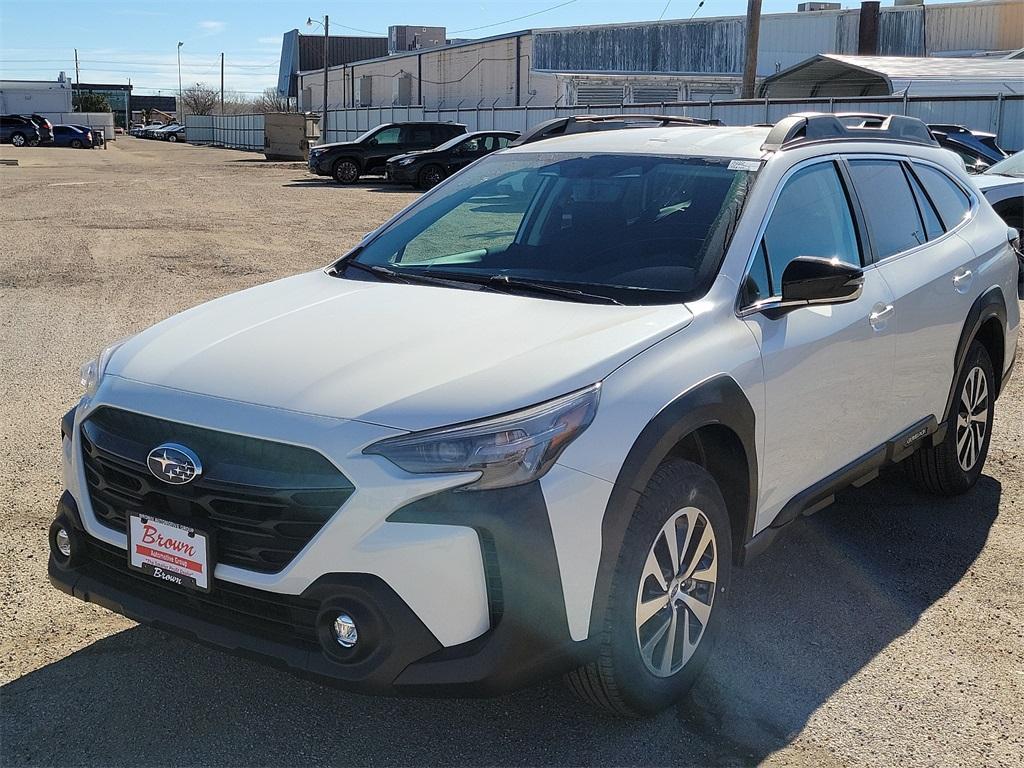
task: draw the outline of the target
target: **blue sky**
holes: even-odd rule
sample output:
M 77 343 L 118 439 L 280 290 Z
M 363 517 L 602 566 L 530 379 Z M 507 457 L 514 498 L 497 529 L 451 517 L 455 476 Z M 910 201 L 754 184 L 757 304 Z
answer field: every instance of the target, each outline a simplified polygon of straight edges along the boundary
M 74 76 L 74 48 L 78 47 L 82 82 L 131 82 L 140 93 L 173 92 L 177 90 L 176 42 L 182 41 L 182 79 L 186 85 L 197 81 L 219 86 L 219 53 L 226 53 L 226 89 L 252 94 L 276 83 L 282 33 L 297 27 L 306 32 L 306 16 L 330 15 L 333 34 L 386 33 L 390 24 L 445 25 L 450 37 L 481 37 L 529 28 L 656 19 L 665 11 L 665 19 L 730 15 L 745 13 L 746 0 L 705 0 L 703 8 L 697 9 L 698 0 L 670 0 L 666 11 L 666 0 L 457 0 L 363 0 L 343 2 L 324 0 L 99 0 L 0 0 L 0 79 L 55 79 L 61 69 Z M 763 12 L 795 11 L 798 0 L 763 0 Z

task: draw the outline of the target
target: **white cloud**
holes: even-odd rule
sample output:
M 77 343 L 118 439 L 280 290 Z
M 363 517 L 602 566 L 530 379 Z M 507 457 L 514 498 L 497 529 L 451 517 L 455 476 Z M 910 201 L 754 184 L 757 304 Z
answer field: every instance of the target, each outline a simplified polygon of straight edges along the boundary
M 259 37 L 257 40 L 258 43 L 262 45 L 279 45 L 281 42 L 281 36 L 268 36 L 264 37 Z
M 224 21 L 206 20 L 204 21 L 200 21 L 197 26 L 206 33 L 211 34 L 216 34 L 222 32 L 226 26 Z

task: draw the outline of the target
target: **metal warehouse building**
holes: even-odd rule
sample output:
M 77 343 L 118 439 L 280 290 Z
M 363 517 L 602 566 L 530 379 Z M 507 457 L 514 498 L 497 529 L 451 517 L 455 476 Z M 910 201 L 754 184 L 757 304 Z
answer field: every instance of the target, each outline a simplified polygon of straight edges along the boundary
M 635 103 L 733 97 L 739 94 L 745 39 L 744 17 L 716 18 L 529 30 L 424 50 L 397 53 L 329 68 L 329 108 L 422 104 L 428 108 Z M 980 0 L 968 3 L 879 7 L 878 2 L 865 2 L 861 8 L 763 15 L 758 46 L 758 76 L 763 78 L 790 68 L 818 54 L 918 57 L 925 56 L 970 56 L 979 52 L 1008 51 L 1024 47 L 1024 0 Z M 296 92 L 301 110 L 321 110 L 323 72 L 315 67 L 298 74 Z

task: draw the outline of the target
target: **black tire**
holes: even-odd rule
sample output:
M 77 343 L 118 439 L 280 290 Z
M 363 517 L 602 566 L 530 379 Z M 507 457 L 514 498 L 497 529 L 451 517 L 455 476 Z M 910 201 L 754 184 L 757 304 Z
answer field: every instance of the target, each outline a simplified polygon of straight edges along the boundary
M 643 494 L 626 531 L 613 578 L 599 641 L 598 659 L 565 675 L 567 684 L 581 700 L 620 716 L 639 717 L 650 715 L 669 707 L 690 689 L 708 659 L 724 617 L 732 563 L 731 524 L 718 484 L 703 468 L 684 460 L 669 460 L 656 470 Z M 698 581 L 704 591 L 690 592 L 685 582 L 677 590 L 665 572 L 669 550 L 662 536 L 665 530 L 674 530 L 684 543 L 687 529 L 701 535 L 709 523 L 713 534 L 712 545 L 696 555 L 694 573 L 706 573 L 712 561 L 718 572 L 713 584 Z M 686 648 L 668 651 L 668 630 L 654 643 L 652 639 L 677 610 L 677 620 L 684 618 L 688 625 L 669 623 L 669 629 L 677 627 L 684 632 L 695 631 L 696 616 L 680 602 L 684 590 L 709 606 L 707 620 L 688 659 L 683 658 Z M 665 591 L 665 605 L 643 622 L 637 619 L 640 598 L 650 585 L 658 593 Z M 656 649 L 661 647 L 661 661 L 668 657 L 669 668 L 658 675 L 641 652 L 642 636 Z M 655 558 L 667 588 L 646 574 L 650 556 Z M 681 535 L 677 518 L 685 510 L 698 510 L 692 526 L 688 517 Z M 677 539 L 685 573 L 687 560 L 685 552 L 697 549 L 700 541 L 682 546 Z M 682 666 L 672 671 L 677 654 Z M 675 635 L 673 643 L 686 639 Z
M 83 144 L 81 140 L 74 139 L 70 143 L 71 148 L 79 149 L 83 147 Z
M 173 143 L 178 141 L 177 136 L 173 134 L 169 134 L 167 138 L 168 141 Z
M 347 185 L 355 183 L 359 180 L 360 174 L 360 169 L 356 162 L 348 158 L 340 158 L 334 165 L 332 171 L 332 175 L 336 182 Z
M 906 470 L 913 482 L 922 489 L 931 493 L 947 496 L 959 495 L 971 489 L 982 472 L 990 442 L 995 393 L 995 377 L 992 362 L 985 347 L 975 339 L 971 344 L 957 377 L 953 406 L 947 420 L 945 437 L 939 445 L 922 447 L 905 461 Z M 978 381 L 984 381 L 984 401 L 978 400 Z M 968 417 L 968 403 L 976 400 L 972 413 Z M 979 425 L 983 427 L 983 433 L 978 440 Z M 979 421 L 984 413 L 984 422 Z
M 431 164 L 424 167 L 418 174 L 416 187 L 420 189 L 427 190 L 432 188 L 444 180 L 447 174 L 442 166 L 435 164 Z
M 37 147 L 41 144 L 40 139 L 34 138 L 28 140 L 27 145 L 31 147 Z
M 16 132 L 11 134 L 11 144 L 17 147 L 21 147 L 26 145 L 26 138 L 24 134 L 20 132 Z

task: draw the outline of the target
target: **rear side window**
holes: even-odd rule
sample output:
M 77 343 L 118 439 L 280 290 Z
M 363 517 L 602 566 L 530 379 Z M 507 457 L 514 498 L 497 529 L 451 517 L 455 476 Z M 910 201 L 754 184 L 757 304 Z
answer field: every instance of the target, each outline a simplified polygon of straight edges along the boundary
M 927 238 L 931 240 L 941 236 L 945 231 L 931 200 L 913 173 L 908 173 L 907 176 L 912 187 L 919 211 L 924 221 Z
M 800 255 L 838 260 L 857 265 L 862 263 L 858 241 L 847 195 L 834 163 L 826 162 L 803 168 L 790 177 L 783 188 L 772 212 L 762 240 L 744 285 L 744 304 L 781 294 L 781 279 L 787 265 Z
M 927 241 L 924 225 L 906 176 L 899 160 L 849 160 L 850 171 L 864 211 L 878 258 L 884 258 L 920 245 Z
M 935 206 L 947 230 L 953 228 L 968 215 L 970 208 L 970 199 L 957 183 L 944 173 L 934 167 L 915 163 L 913 167 Z

